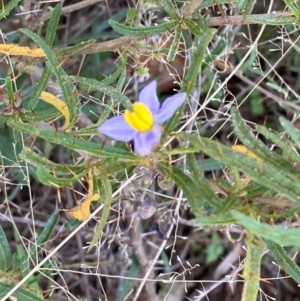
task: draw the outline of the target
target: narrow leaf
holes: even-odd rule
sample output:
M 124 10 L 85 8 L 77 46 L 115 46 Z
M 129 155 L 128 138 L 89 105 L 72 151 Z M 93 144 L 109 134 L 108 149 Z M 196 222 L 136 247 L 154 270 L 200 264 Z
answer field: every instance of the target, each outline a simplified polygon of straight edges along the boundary
M 211 226 L 222 225 L 231 224 L 235 222 L 235 220 L 231 215 L 227 214 L 224 214 L 220 215 L 203 216 L 199 216 L 191 220 L 191 223 L 195 225 L 196 226 Z
M 295 172 L 293 165 L 275 152 L 270 150 L 261 140 L 256 137 L 242 119 L 242 118 L 237 108 L 234 107 L 230 110 L 233 118 L 233 124 L 235 132 L 239 138 L 248 149 L 252 153 L 253 153 L 263 160 L 269 162 L 273 165 L 279 168 L 288 175 Z
M 65 122 L 62 128 L 62 131 L 66 130 L 70 125 L 70 114 L 69 109 L 66 103 L 60 99 L 50 93 L 43 91 L 42 91 L 40 96 L 42 100 L 48 103 L 53 105 L 58 110 L 62 113 L 65 118 Z
M 44 301 L 38 297 L 36 293 L 26 290 L 22 288 L 18 288 L 15 292 L 10 295 L 16 298 L 18 299 L 16 300 L 27 301 Z M 3 298 L 7 294 L 13 289 L 15 285 L 13 284 L 9 284 L 4 282 L 0 282 L 0 298 Z
M 213 158 L 227 165 L 238 169 L 251 177 L 251 178 L 259 183 L 262 183 L 270 189 L 286 196 L 291 200 L 300 203 L 300 184 L 294 180 L 296 177 L 296 170 L 294 173 L 290 173 L 290 177 L 282 173 L 278 168 L 267 162 L 262 162 L 234 150 L 215 141 L 210 140 L 206 138 L 191 134 L 183 133 L 176 135 L 184 141 L 190 141 L 191 145 L 198 146 L 200 151 L 201 150 Z
M 299 165 L 300 163 L 300 158 L 293 148 L 292 142 L 288 140 L 283 139 L 281 135 L 279 133 L 273 132 L 269 130 L 265 127 L 264 126 L 256 125 L 256 127 L 257 131 L 269 139 L 279 147 L 283 150 L 284 154 L 288 159 L 289 162 L 293 161 L 298 163 Z
M 99 91 L 105 94 L 110 96 L 113 100 L 114 102 L 119 101 L 127 108 L 131 110 L 132 110 L 132 104 L 128 97 L 127 97 L 122 93 L 116 89 L 106 85 L 101 82 L 94 79 L 85 78 L 78 76 L 71 76 L 70 79 L 75 81 L 75 82 L 79 84 L 79 88 L 83 90 L 88 91 L 89 93 L 93 91 Z
M 243 273 L 244 283 L 243 291 L 242 296 L 242 301 L 257 301 L 257 296 L 259 289 L 260 275 L 261 259 L 263 254 L 264 248 L 261 246 L 259 241 L 255 241 L 252 234 L 249 231 L 247 234 L 247 239 L 246 243 L 247 245 L 247 249 L 245 265 Z
M 20 29 L 20 31 L 25 34 L 30 38 L 44 50 L 48 60 L 46 63 L 50 70 L 55 75 L 62 92 L 64 101 L 65 101 L 69 108 L 71 125 L 73 125 L 77 120 L 79 112 L 79 97 L 75 86 L 68 80 L 69 78 L 68 76 L 62 68 L 59 62 L 51 48 L 37 35 L 33 33 L 27 29 Z
M 203 34 L 204 30 L 201 28 L 200 24 L 199 24 L 194 21 L 190 19 L 186 19 L 185 18 L 184 23 L 192 32 L 195 36 L 199 36 Z
M 52 14 L 48 24 L 46 34 L 46 38 L 45 40 L 48 45 L 51 46 L 53 45 L 55 38 L 57 34 L 57 30 L 59 22 L 60 16 L 61 16 L 62 4 L 60 4 L 60 3 L 56 5 L 52 12 Z
M 289 10 L 298 18 L 299 18 L 300 12 L 300 7 L 295 4 L 296 1 L 294 0 L 284 0 L 285 3 Z M 298 4 L 299 6 L 299 1 L 297 2 Z
M 39 48 L 32 49 L 26 46 L 21 46 L 14 44 L 0 44 L 0 53 L 4 54 L 8 54 L 11 56 L 26 56 L 40 58 L 44 58 L 46 55 L 43 49 Z
M 10 266 L 12 262 L 12 256 L 8 242 L 4 231 L 2 227 L 0 226 L 0 266 L 0 270 L 5 272 L 6 271 L 7 271 Z
M 217 5 L 216 4 L 216 0 L 202 0 L 204 1 L 199 1 L 199 5 L 197 9 L 195 10 L 198 10 L 206 8 L 213 6 Z M 236 3 L 240 0 L 217 0 L 218 5 L 221 5 L 226 4 L 230 2 L 231 3 Z
M 185 92 L 189 95 L 191 95 L 196 85 L 197 80 L 203 60 L 209 44 L 211 42 L 216 31 L 215 29 L 208 29 L 200 38 L 196 37 L 194 42 L 195 48 L 189 68 L 185 77 L 183 80 L 183 83 L 180 92 Z M 184 104 L 179 110 L 177 114 L 173 116 L 173 117 L 167 124 L 164 135 L 163 139 L 165 139 L 174 129 L 178 124 L 183 112 Z
M 205 201 L 209 203 L 209 197 L 206 192 L 201 182 L 202 181 L 193 180 L 190 176 L 186 174 L 180 169 L 170 165 L 163 163 L 159 163 L 159 168 L 169 177 L 173 180 L 180 189 L 182 189 L 185 195 L 193 213 L 197 216 L 201 215 L 203 211 L 203 205 Z
M 19 158 L 36 167 L 41 166 L 41 165 L 50 172 L 50 171 L 59 176 L 65 175 L 76 174 L 81 173 L 85 168 L 84 164 L 70 165 L 64 165 L 52 162 L 46 158 L 41 156 L 29 148 L 25 147 L 24 147 L 22 151 L 19 155 Z
M 92 39 L 91 40 L 83 41 L 75 45 L 66 47 L 55 51 L 56 56 L 59 57 L 71 56 L 79 53 L 93 45 L 96 41 L 97 40 Z
M 41 92 L 45 90 L 47 86 L 50 79 L 51 73 L 49 69 L 50 68 L 45 67 L 42 74 L 40 79 L 39 82 L 35 88 L 30 100 L 28 104 L 27 105 L 27 109 L 28 111 L 32 111 L 38 103 Z M 44 118 L 43 120 L 45 120 Z
M 8 77 L 5 77 L 5 83 L 7 96 L 9 101 L 9 105 L 13 108 L 19 106 L 16 103 L 13 87 L 12 81 L 10 76 L 6 76 Z
M 127 55 L 122 55 L 122 64 L 118 67 L 116 71 L 107 77 L 103 80 L 101 82 L 102 84 L 107 86 L 111 84 L 116 81 L 124 71 L 127 72 L 126 70 L 126 66 L 128 57 Z
M 176 5 L 173 0 L 161 0 L 159 1 L 165 11 L 169 16 L 173 18 L 177 18 L 179 17 L 178 13 L 178 9 L 177 9 Z
M 0 12 L 0 20 L 10 13 L 10 11 L 22 0 L 12 0 L 8 1 L 8 3 L 4 8 L 3 5 L 4 2 L 2 2 L 2 8 Z
M 239 0 L 236 7 L 237 13 L 242 14 L 243 14 L 244 18 L 244 21 L 246 21 L 248 17 L 251 13 L 253 9 L 256 2 L 256 0 Z
M 288 132 L 292 139 L 296 144 L 299 149 L 300 146 L 300 133 L 299 129 L 298 129 L 294 126 L 286 119 L 282 117 L 279 120 L 284 129 Z
M 180 44 L 182 34 L 182 30 L 180 25 L 176 28 L 175 33 L 167 56 L 167 60 L 169 61 L 173 61 L 178 53 L 178 49 Z
M 108 219 L 110 211 L 110 208 L 112 200 L 112 190 L 110 182 L 108 178 L 101 177 L 103 178 L 93 180 L 95 181 L 95 191 L 97 191 L 101 198 L 100 197 L 100 201 L 104 206 L 102 212 L 101 219 L 98 225 L 92 240 L 89 246 L 88 251 L 90 251 L 98 242 L 102 234 L 102 232 Z
M 47 243 L 51 236 L 59 220 L 60 215 L 59 215 L 58 211 L 54 211 L 48 220 L 45 227 L 40 235 L 39 235 L 35 245 L 31 247 L 28 256 L 30 258 L 36 258 L 37 255 L 36 254 L 38 253 L 45 243 Z
M 182 92 L 186 92 L 189 96 L 193 91 L 195 87 L 199 73 L 199 71 L 203 62 L 207 49 L 208 46 L 212 40 L 214 36 L 214 35 L 217 31 L 214 29 L 209 29 L 200 37 L 196 37 L 195 40 L 194 45 L 195 49 L 193 53 L 191 63 L 188 70 L 186 75 L 183 81 L 183 84 L 180 91 Z
M 110 20 L 109 23 L 110 25 L 116 32 L 125 36 L 134 37 L 147 37 L 147 35 L 151 35 L 160 34 L 165 32 L 175 27 L 178 23 L 178 21 L 171 21 L 161 24 L 154 26 L 133 27 L 121 24 L 113 20 Z
M 292 246 L 300 246 L 299 236 L 300 234 L 300 228 L 287 228 L 283 226 L 277 225 L 279 226 L 272 226 L 258 221 L 251 217 L 237 211 L 232 210 L 231 213 L 238 223 L 257 236 L 274 242 L 281 245 Z
M 78 174 L 74 175 L 73 177 L 69 178 L 63 177 L 65 178 L 59 178 L 51 174 L 50 173 L 44 166 L 40 165 L 37 166 L 36 174 L 37 178 L 38 178 L 39 182 L 45 185 L 57 188 L 62 187 L 66 187 L 72 185 L 85 175 L 86 175 L 87 171 L 85 170 L 84 170 Z
M 271 241 L 266 241 L 268 247 L 276 261 L 285 272 L 289 275 L 299 284 L 300 284 L 300 269 L 298 265 L 290 258 L 282 246 Z
M 31 135 L 35 135 L 44 139 L 50 142 L 55 143 L 80 152 L 86 151 L 97 156 L 102 157 L 118 158 L 122 161 L 132 161 L 132 164 L 136 164 L 139 160 L 139 157 L 132 154 L 125 150 L 120 149 L 116 148 L 106 145 L 101 150 L 101 145 L 98 143 L 75 138 L 69 135 L 55 132 L 54 131 L 39 129 L 37 126 L 16 121 L 9 121 L 8 124 L 11 127 L 23 132 Z

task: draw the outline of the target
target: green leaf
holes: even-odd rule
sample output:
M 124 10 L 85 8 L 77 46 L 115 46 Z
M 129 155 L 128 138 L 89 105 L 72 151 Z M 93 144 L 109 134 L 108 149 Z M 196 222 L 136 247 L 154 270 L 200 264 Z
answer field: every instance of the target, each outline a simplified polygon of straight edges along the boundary
M 292 176 L 290 175 L 296 172 L 293 166 L 290 162 L 286 160 L 275 152 L 270 150 L 261 140 L 256 137 L 243 121 L 241 116 L 237 108 L 232 107 L 231 112 L 233 118 L 233 122 L 234 130 L 238 137 L 247 148 L 252 152 L 265 161 L 269 162 L 274 166 L 278 167 L 283 172 L 287 174 L 287 176 Z M 294 178 L 295 182 L 298 179 L 296 173 Z
M 259 289 L 260 277 L 261 259 L 263 254 L 264 248 L 260 241 L 254 241 L 252 233 L 248 232 L 247 235 L 247 240 L 246 242 L 247 246 L 247 250 L 244 270 L 243 273 L 244 283 L 242 297 L 242 301 L 256 301 Z
M 207 48 L 213 37 L 216 32 L 216 29 L 209 29 L 200 37 L 195 37 L 194 47 L 195 49 L 192 56 L 191 63 L 189 67 L 186 75 L 183 82 L 180 92 L 186 92 L 188 96 L 191 95 L 196 85 L 198 77 L 204 58 Z M 183 112 L 184 104 L 179 110 L 167 124 L 165 130 L 164 136 L 163 137 L 163 141 L 171 133 L 178 124 Z
M 243 18 L 244 21 L 246 21 L 248 17 L 251 13 L 253 9 L 256 2 L 256 0 L 239 0 L 236 7 L 237 13 L 242 13 L 244 17 Z
M 298 3 L 297 1 L 298 5 L 295 4 L 296 1 L 294 0 L 284 0 L 284 1 L 286 5 L 293 14 L 298 18 L 299 18 L 300 14 L 300 9 L 299 4 L 300 4 L 298 0 Z
M 46 38 L 45 40 L 48 45 L 51 46 L 53 45 L 55 38 L 57 34 L 57 30 L 59 22 L 60 16 L 61 16 L 62 4 L 58 3 L 60 4 L 57 4 L 52 12 L 52 14 L 48 24 L 46 34 Z
M 88 251 L 89 251 L 97 244 L 105 226 L 109 216 L 110 210 L 110 206 L 112 202 L 112 190 L 110 182 L 107 178 L 102 177 L 94 180 L 94 185 L 95 189 L 100 196 L 100 202 L 103 203 L 104 207 L 103 207 L 101 219 L 98 225 L 92 240 L 89 246 Z
M 99 157 L 108 157 L 117 159 L 117 158 L 124 162 L 128 161 L 132 161 L 132 164 L 139 162 L 139 157 L 132 154 L 125 150 L 120 149 L 105 145 L 102 149 L 100 144 L 95 142 L 78 139 L 66 134 L 59 133 L 49 130 L 39 129 L 37 126 L 20 122 L 18 120 L 13 122 L 8 122 L 9 126 L 23 132 L 40 137 L 50 142 L 61 145 L 73 150 L 81 152 L 85 151 Z
M 12 262 L 12 255 L 10 249 L 5 233 L 3 229 L 0 224 L 0 227 L 0 266 L 0 270 L 5 272 L 6 271 L 8 270 Z
M 139 14 L 139 10 L 137 8 L 131 7 L 133 8 L 129 8 L 126 15 L 126 21 L 127 23 L 134 24 L 138 19 Z
M 201 28 L 200 24 L 199 24 L 194 21 L 190 19 L 186 19 L 185 18 L 184 23 L 192 32 L 195 36 L 199 36 L 203 34 L 204 30 Z
M 167 57 L 167 61 L 173 61 L 178 53 L 178 51 L 181 39 L 182 34 L 182 30 L 180 25 L 179 24 L 175 31 L 175 34 L 170 47 L 169 50 Z
M 79 88 L 85 91 L 88 91 L 89 93 L 93 91 L 99 91 L 105 94 L 110 96 L 114 102 L 120 101 L 126 108 L 132 111 L 133 109 L 132 104 L 128 97 L 127 97 L 122 93 L 116 89 L 106 85 L 101 82 L 94 79 L 85 78 L 78 76 L 72 76 L 69 78 L 77 83 L 78 83 Z
M 292 139 L 296 144 L 299 149 L 300 145 L 300 131 L 294 126 L 286 119 L 282 117 L 279 118 L 281 119 L 279 119 L 282 126 L 288 133 L 291 137 Z
M 186 75 L 183 81 L 183 84 L 180 91 L 185 92 L 189 95 L 192 93 L 196 85 L 201 66 L 202 66 L 207 49 L 208 46 L 211 42 L 217 30 L 213 29 L 209 29 L 200 37 L 196 37 L 195 40 L 194 45 L 195 49 L 193 53 L 191 63 Z
M 122 72 L 118 80 L 116 88 L 118 91 L 122 92 L 123 87 L 125 86 L 125 82 L 127 81 L 127 72 L 126 67 Z
M 128 58 L 129 57 L 125 54 L 126 55 L 122 55 L 122 64 L 118 67 L 116 71 L 109 76 L 107 77 L 103 80 L 100 82 L 104 85 L 107 86 L 111 84 L 117 80 L 124 71 L 127 72 L 126 67 L 127 62 Z
M 202 192 L 205 198 L 204 201 L 206 200 L 207 205 L 208 205 L 215 208 L 216 209 L 220 209 L 222 205 L 223 201 L 217 196 L 210 183 L 208 179 L 205 178 L 203 173 L 200 169 L 197 161 L 194 154 L 188 154 L 186 155 L 187 163 L 187 167 L 191 177 L 196 183 L 200 182 L 201 184 L 201 188 L 203 192 Z
M 264 223 L 263 222 L 259 222 L 253 218 L 246 215 L 240 212 L 232 210 L 231 212 L 232 216 L 236 219 L 236 222 L 240 224 L 248 230 L 253 233 L 257 236 L 274 242 L 281 245 L 290 246 L 300 246 L 300 242 L 299 238 L 300 232 L 300 228 L 288 228 L 280 225 L 276 226 L 272 226 Z
M 34 292 L 29 291 L 22 288 L 18 288 L 17 290 L 10 295 L 16 298 L 21 301 L 44 301 L 38 297 L 37 296 Z M 13 284 L 9 284 L 4 282 L 0 282 L 0 298 L 3 298 L 7 294 L 13 289 L 15 285 Z
M 47 221 L 46 225 L 42 232 L 38 237 L 37 244 L 38 247 L 42 247 L 43 244 L 47 242 L 50 238 L 53 232 L 55 227 L 57 224 L 59 220 L 59 212 L 55 210 Z
M 75 45 L 66 47 L 62 49 L 56 50 L 55 53 L 57 57 L 61 57 L 70 56 L 77 54 L 83 51 L 84 49 L 88 48 L 96 42 L 96 40 L 94 39 L 90 39 L 92 40 L 82 41 Z
M 263 24 L 276 26 L 279 25 L 283 25 L 292 24 L 296 23 L 297 20 L 296 20 L 295 16 L 291 16 L 290 14 L 286 16 L 281 16 L 279 17 L 275 15 L 276 16 L 272 16 L 272 14 L 259 14 L 257 15 L 249 15 L 247 19 L 247 23 L 250 24 Z
M 138 274 L 140 270 L 140 265 L 136 255 L 135 256 L 134 252 L 131 258 L 131 263 L 127 278 L 122 288 L 121 295 L 120 293 L 119 301 L 127 300 L 126 299 L 126 297 L 128 293 L 132 290 L 135 285 L 135 283 L 134 278 L 138 277 Z
M 175 19 L 178 18 L 179 18 L 178 9 L 176 5 L 173 0 L 161 0 L 159 1 L 165 11 L 170 17 Z
M 289 162 L 293 161 L 298 163 L 299 165 L 300 163 L 300 159 L 299 155 L 295 152 L 292 146 L 292 142 L 288 140 L 283 140 L 281 135 L 278 133 L 273 132 L 265 127 L 264 126 L 256 125 L 256 127 L 257 131 L 273 142 L 283 150 L 285 156 L 288 158 Z
M 300 269 L 298 265 L 290 258 L 282 246 L 271 241 L 266 241 L 268 248 L 269 249 L 276 261 L 279 266 L 299 284 L 300 284 Z
M 58 211 L 54 211 L 48 220 L 45 227 L 40 235 L 39 235 L 35 245 L 31 247 L 28 256 L 30 258 L 36 258 L 37 255 L 36 254 L 42 249 L 43 245 L 47 243 L 51 237 L 52 234 L 59 220 L 59 218 L 60 216 Z
M 21 120 L 24 122 L 37 123 L 41 121 L 48 121 L 52 120 L 61 115 L 61 112 L 56 109 L 50 109 L 48 110 L 40 110 L 28 112 L 23 116 Z
M 49 171 L 53 172 L 55 174 L 60 176 L 64 175 L 77 174 L 82 172 L 85 168 L 84 164 L 70 165 L 64 165 L 55 163 L 41 156 L 29 148 L 25 147 L 24 147 L 23 151 L 19 154 L 19 158 L 36 167 L 41 166 L 41 165 L 46 169 Z
M 57 188 L 60 187 L 66 187 L 72 185 L 85 175 L 86 175 L 88 171 L 84 170 L 78 174 L 77 174 L 72 177 L 68 178 L 64 177 L 65 178 L 59 178 L 55 176 L 52 175 L 44 166 L 40 165 L 37 166 L 36 174 L 37 178 L 38 178 L 39 182 L 45 185 Z
M 98 164 L 97 168 L 96 169 L 98 174 L 103 176 L 104 175 L 110 175 L 116 172 L 122 171 L 138 164 L 138 161 L 134 162 L 128 161 L 130 162 L 123 162 L 117 161 L 114 159 L 109 158 L 104 160 L 103 164 Z
M 1 6 L 0 16 L 0 20 L 10 13 L 10 11 L 22 0 L 12 0 L 8 1 L 8 3 L 4 8 L 2 5 L 3 5 L 3 1 Z
M 296 171 L 287 178 L 287 175 L 282 173 L 280 169 L 267 162 L 263 162 L 227 147 L 216 141 L 211 140 L 197 135 L 184 133 L 176 135 L 184 141 L 190 141 L 192 145 L 199 147 L 199 151 L 201 150 L 213 158 L 229 166 L 237 169 L 243 172 L 259 183 L 261 183 L 272 190 L 284 195 L 293 201 L 299 203 L 300 201 L 300 185 L 299 181 L 294 181 L 297 177 Z
M 6 76 L 8 77 L 5 77 L 5 83 L 7 95 L 9 101 L 9 105 L 12 107 L 17 107 L 20 106 L 16 104 L 16 100 L 15 98 L 13 86 L 12 81 L 10 76 Z
M 46 88 L 50 79 L 51 73 L 48 67 L 46 66 L 44 69 L 39 81 L 36 87 L 35 88 L 30 100 L 27 105 L 26 109 L 29 111 L 32 111 L 35 107 L 37 104 L 39 100 L 39 97 L 42 91 L 45 91 Z M 50 116 L 51 114 L 47 110 L 46 115 L 42 120 L 46 120 L 47 112 Z M 61 114 L 61 113 L 57 111 L 56 110 L 57 114 Z
M 208 159 L 201 160 L 197 160 L 197 164 L 198 164 L 200 170 L 203 171 L 214 171 L 222 169 L 224 166 L 225 168 L 225 164 L 223 164 L 216 160 L 211 158 L 206 158 Z
M 0 131 L 0 165 L 5 166 L 11 166 L 13 162 L 17 162 L 17 157 L 20 152 L 21 152 L 23 145 L 20 140 L 17 143 L 14 133 L 13 129 L 5 125 L 4 125 L 2 129 Z M 12 123 L 16 122 L 15 120 L 11 120 Z
M 63 98 L 67 105 L 70 113 L 70 122 L 72 126 L 77 120 L 79 112 L 79 105 L 80 103 L 78 93 L 75 86 L 71 83 L 68 76 L 62 68 L 60 63 L 52 50 L 39 36 L 33 33 L 27 29 L 19 29 L 19 31 L 25 34 L 30 38 L 43 49 L 47 57 L 48 61 L 46 62 L 46 66 L 48 66 L 50 70 L 56 77 L 58 83 L 61 89 L 63 96 Z
M 147 35 L 150 35 L 161 34 L 175 27 L 178 23 L 178 21 L 171 21 L 161 24 L 154 26 L 133 27 L 121 24 L 113 20 L 110 20 L 109 23 L 110 25 L 116 32 L 125 36 L 134 37 L 145 37 L 146 39 Z
M 50 238 L 59 219 L 59 215 L 58 211 L 54 211 L 48 220 L 46 225 L 36 241 L 36 244 L 30 248 L 29 252 L 25 251 L 23 245 L 19 246 L 18 250 L 18 258 L 19 268 L 21 271 L 23 276 L 27 275 L 30 271 L 30 264 L 29 264 L 32 260 L 36 260 L 38 258 L 38 254 L 42 248 L 44 244 L 48 242 Z M 35 276 L 31 276 L 26 282 L 28 286 L 38 290 L 39 288 L 38 280 Z M 16 230 L 15 232 L 18 240 L 20 239 Z M 41 292 L 37 292 L 37 294 Z
M 213 6 L 217 5 L 216 4 L 216 0 L 202 0 L 204 1 L 199 1 L 199 3 L 200 3 L 198 7 L 195 11 L 199 11 L 199 10 Z M 220 5 L 226 4 L 229 3 L 236 3 L 240 0 L 218 0 L 217 4 Z
M 204 201 L 209 202 L 209 197 L 205 190 L 205 188 L 200 181 L 194 180 L 193 178 L 186 174 L 180 169 L 170 165 L 161 162 L 158 167 L 169 177 L 173 180 L 180 189 L 182 189 L 185 195 L 193 213 L 197 216 L 202 215 Z
M 223 215 L 200 216 L 197 217 L 189 221 L 194 225 L 197 226 L 211 226 L 222 225 L 231 224 L 235 222 L 235 220 L 231 215 L 227 214 L 221 214 Z

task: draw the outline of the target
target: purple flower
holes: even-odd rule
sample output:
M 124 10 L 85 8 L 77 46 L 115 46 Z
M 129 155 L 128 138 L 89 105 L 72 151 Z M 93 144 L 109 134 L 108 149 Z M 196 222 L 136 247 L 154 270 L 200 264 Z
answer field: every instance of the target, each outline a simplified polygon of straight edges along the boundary
M 166 99 L 161 107 L 156 92 L 157 82 L 153 81 L 142 89 L 139 95 L 139 100 L 133 104 L 133 112 L 126 110 L 123 115 L 111 118 L 102 124 L 98 129 L 102 133 L 116 140 L 127 142 L 133 140 L 134 142 L 134 148 L 135 152 L 141 155 L 149 155 L 160 140 L 162 133 L 161 124 L 172 117 L 180 106 L 184 103 L 186 97 L 186 93 L 178 93 Z

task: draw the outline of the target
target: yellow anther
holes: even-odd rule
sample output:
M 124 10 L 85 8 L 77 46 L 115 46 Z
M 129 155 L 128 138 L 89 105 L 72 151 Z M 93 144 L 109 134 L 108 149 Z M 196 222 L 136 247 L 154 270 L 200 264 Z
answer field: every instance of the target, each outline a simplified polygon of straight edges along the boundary
M 150 131 L 153 127 L 154 123 L 154 118 L 151 112 L 148 107 L 144 104 L 140 102 L 135 102 L 133 105 L 133 113 L 128 110 L 125 111 L 124 116 L 125 119 L 130 126 L 137 131 L 142 132 L 146 132 Z

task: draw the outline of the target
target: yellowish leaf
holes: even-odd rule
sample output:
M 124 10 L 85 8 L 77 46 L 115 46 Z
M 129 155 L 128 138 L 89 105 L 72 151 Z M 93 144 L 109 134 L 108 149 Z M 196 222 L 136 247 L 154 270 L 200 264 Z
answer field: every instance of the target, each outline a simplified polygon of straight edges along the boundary
M 263 162 L 263 159 L 262 159 L 250 151 L 249 151 L 247 147 L 243 145 L 233 145 L 232 148 L 233 149 L 241 153 L 248 155 L 248 156 L 256 159 L 260 162 Z M 248 184 L 252 181 L 250 177 L 248 176 L 245 177 L 245 178 L 241 180 L 241 186 L 244 187 L 248 186 Z
M 70 218 L 74 218 L 80 221 L 87 221 L 90 216 L 90 206 L 92 201 L 97 201 L 100 197 L 100 195 L 99 194 L 95 194 L 93 195 L 88 195 L 84 201 L 78 205 L 73 208 L 69 210 L 64 210 L 68 216 Z
M 263 161 L 263 159 L 262 159 L 250 151 L 249 151 L 247 147 L 243 145 L 233 145 L 232 148 L 233 149 L 241 153 L 248 155 L 250 157 L 257 159 L 259 161 Z
M 14 44 L 0 44 L 0 53 L 5 54 L 14 55 L 25 56 L 36 57 L 38 58 L 42 57 L 46 57 L 46 55 L 43 49 L 39 48 L 32 49 L 26 46 L 21 46 Z
M 53 95 L 47 92 L 43 91 L 44 92 L 41 92 L 40 98 L 46 102 L 51 104 L 55 107 L 64 115 L 65 119 L 65 123 L 62 128 L 62 130 L 64 130 L 68 128 L 70 124 L 70 114 L 69 109 L 66 103 L 60 99 Z

